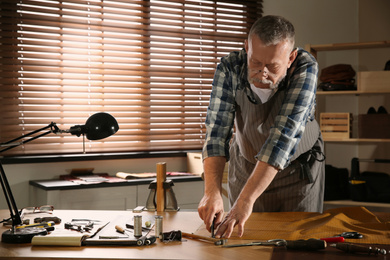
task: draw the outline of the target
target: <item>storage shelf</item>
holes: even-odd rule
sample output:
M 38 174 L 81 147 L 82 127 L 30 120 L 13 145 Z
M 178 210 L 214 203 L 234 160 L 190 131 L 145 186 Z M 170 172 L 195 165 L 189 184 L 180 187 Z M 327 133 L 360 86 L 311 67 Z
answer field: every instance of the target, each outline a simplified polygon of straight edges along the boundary
M 390 41 L 377 41 L 373 42 L 369 42 L 347 43 L 343 43 L 327 44 L 315 45 L 307 44 L 304 48 L 312 54 L 312 55 L 316 57 L 318 51 L 330 51 L 345 50 L 362 49 L 379 48 L 383 48 L 390 47 Z
M 318 90 L 316 95 L 321 96 L 350 95 L 363 95 L 390 94 L 390 87 L 388 89 L 389 75 L 387 71 L 365 71 L 357 73 L 357 90 L 343 91 L 328 91 Z M 313 56 L 317 58 L 317 52 L 322 51 L 331 51 L 348 50 L 361 49 L 384 48 L 390 47 L 390 43 L 389 39 L 384 41 L 367 42 L 347 43 L 324 44 L 318 45 L 307 44 L 305 47 L 306 51 L 310 52 Z M 346 138 L 324 138 L 323 138 L 325 142 L 354 143 L 390 143 L 390 139 Z M 368 83 L 376 85 L 376 90 L 372 90 L 366 86 Z
M 319 95 L 359 95 L 376 94 L 390 94 L 390 90 L 388 91 L 357 91 L 359 90 L 353 91 L 326 91 L 318 90 L 316 94 Z

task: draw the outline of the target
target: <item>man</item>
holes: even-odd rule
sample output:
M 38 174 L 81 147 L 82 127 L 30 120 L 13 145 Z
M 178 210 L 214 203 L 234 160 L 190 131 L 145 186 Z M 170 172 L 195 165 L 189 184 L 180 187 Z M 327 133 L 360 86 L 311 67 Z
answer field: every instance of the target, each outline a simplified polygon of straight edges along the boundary
M 215 72 L 211 97 L 206 120 L 207 133 L 203 153 L 205 188 L 204 195 L 197 210 L 209 231 L 215 217 L 216 237 L 230 237 L 234 227 L 238 225 L 238 236 L 243 236 L 244 225 L 252 211 L 258 212 L 271 211 L 301 211 L 322 212 L 324 185 L 324 163 L 323 144 L 319 127 L 314 118 L 318 65 L 314 58 L 302 49 L 294 48 L 295 34 L 293 25 L 284 18 L 276 16 L 265 16 L 256 21 L 250 31 L 243 50 L 231 53 L 222 59 Z M 228 179 L 230 210 L 225 218 L 221 193 L 223 171 L 226 161 L 229 161 L 229 175 Z M 232 131 L 235 122 L 235 133 L 231 143 Z

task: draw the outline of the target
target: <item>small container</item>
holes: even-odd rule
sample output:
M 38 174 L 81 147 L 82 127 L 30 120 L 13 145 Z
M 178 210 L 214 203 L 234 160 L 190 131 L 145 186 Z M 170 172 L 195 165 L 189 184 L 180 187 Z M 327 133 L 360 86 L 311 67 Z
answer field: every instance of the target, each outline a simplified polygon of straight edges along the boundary
M 134 218 L 134 236 L 137 237 L 141 237 L 142 235 L 142 216 L 140 215 L 135 215 Z
M 155 216 L 155 236 L 159 238 L 161 241 L 163 238 L 163 217 L 161 216 Z

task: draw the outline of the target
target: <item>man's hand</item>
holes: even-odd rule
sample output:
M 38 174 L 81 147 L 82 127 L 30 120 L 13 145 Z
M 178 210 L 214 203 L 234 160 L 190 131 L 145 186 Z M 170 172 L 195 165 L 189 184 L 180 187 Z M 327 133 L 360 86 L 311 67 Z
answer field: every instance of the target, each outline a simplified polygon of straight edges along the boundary
M 200 217 L 204 222 L 208 231 L 210 231 L 212 222 L 216 218 L 215 224 L 221 223 L 223 217 L 224 211 L 222 196 L 221 194 L 222 186 L 223 171 L 225 166 L 226 161 L 225 157 L 218 157 L 208 157 L 203 161 L 204 171 L 205 190 L 204 195 L 199 204 L 198 208 L 198 212 Z
M 223 200 L 221 195 L 219 194 L 215 194 L 211 195 L 205 194 L 201 200 L 198 207 L 198 212 L 200 217 L 204 222 L 206 226 L 206 228 L 210 233 L 211 229 L 211 226 L 214 219 L 215 218 L 216 218 L 215 222 L 216 226 L 221 222 L 224 214 Z
M 225 218 L 217 228 L 216 237 L 218 238 L 222 237 L 229 238 L 233 232 L 233 228 L 238 225 L 238 236 L 240 237 L 243 235 L 245 222 L 246 222 L 252 212 L 255 201 L 260 196 L 273 180 L 278 171 L 278 169 L 264 162 L 258 161 L 251 175 L 244 186 L 241 192 L 235 203 Z
M 252 212 L 253 204 L 246 201 L 237 200 L 225 218 L 220 224 L 217 229 L 215 236 L 218 238 L 224 237 L 225 238 L 229 238 L 231 235 L 235 226 L 238 226 L 238 236 L 241 237 L 244 232 L 244 226 L 247 220 Z

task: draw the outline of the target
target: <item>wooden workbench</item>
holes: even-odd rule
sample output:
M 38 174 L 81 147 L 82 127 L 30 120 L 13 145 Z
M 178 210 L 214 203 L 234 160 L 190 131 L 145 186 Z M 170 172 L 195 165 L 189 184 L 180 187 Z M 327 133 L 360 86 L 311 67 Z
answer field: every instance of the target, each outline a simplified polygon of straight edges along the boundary
M 58 260 L 67 259 L 172 259 L 243 259 L 247 260 L 254 259 L 312 259 L 317 256 L 323 259 L 341 259 L 346 260 L 357 256 L 352 254 L 348 254 L 332 248 L 314 252 L 296 251 L 288 251 L 283 248 L 277 248 L 256 246 L 236 248 L 222 248 L 211 243 L 203 242 L 197 240 L 183 239 L 181 242 L 177 241 L 166 243 L 158 241 L 154 245 L 137 247 L 135 246 L 86 246 L 74 247 L 52 246 L 33 246 L 30 244 L 12 244 L 0 243 L 0 259 L 54 259 Z M 190 212 L 181 211 L 177 212 L 164 212 L 161 214 L 164 218 L 164 231 L 180 230 L 184 232 L 192 233 L 204 229 L 202 222 L 197 212 Z M 109 211 L 55 210 L 54 214 L 62 219 L 62 226 L 64 222 L 74 218 L 86 218 L 99 219 L 103 221 L 110 221 L 119 215 L 134 214 L 130 211 Z M 241 240 L 237 238 L 235 239 L 229 239 L 229 243 L 234 243 L 249 242 L 254 240 Z M 7 218 L 9 214 L 8 210 L 0 210 L 0 219 Z M 381 220 L 390 220 L 390 214 L 381 214 Z M 366 259 L 372 259 L 372 256 L 359 256 L 359 258 Z M 153 212 L 144 212 L 141 214 L 157 214 Z M 0 233 L 6 230 L 6 227 L 1 227 Z M 389 245 L 384 245 L 380 247 L 390 249 Z M 256 215 L 262 213 L 254 213 L 251 217 Z M 276 213 L 282 215 L 287 213 Z

